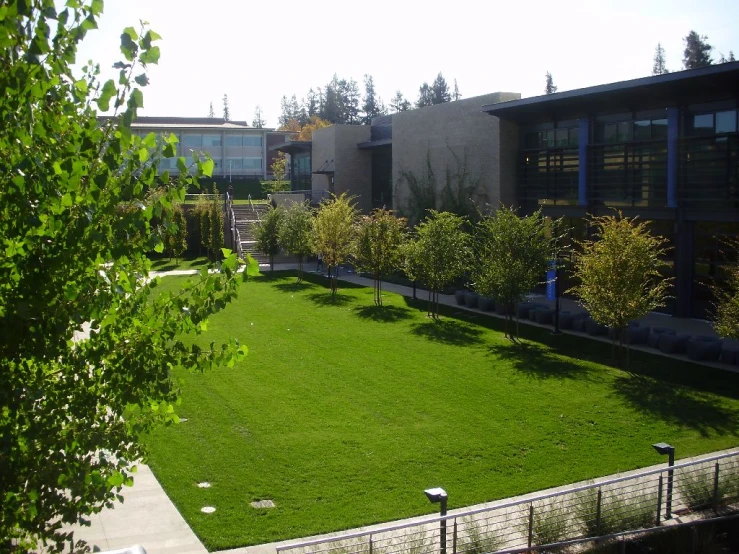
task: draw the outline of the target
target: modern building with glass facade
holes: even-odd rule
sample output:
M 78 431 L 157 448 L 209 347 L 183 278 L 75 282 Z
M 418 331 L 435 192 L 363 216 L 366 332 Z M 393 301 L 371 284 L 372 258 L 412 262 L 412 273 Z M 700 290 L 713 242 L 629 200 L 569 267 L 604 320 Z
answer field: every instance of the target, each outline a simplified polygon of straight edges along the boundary
M 736 260 L 736 252 L 725 246 L 725 240 L 739 237 L 739 120 L 739 61 L 668 74 L 484 106 L 482 111 L 518 127 L 518 147 L 515 154 L 515 192 L 517 205 L 528 213 L 540 208 L 546 216 L 563 217 L 577 238 L 587 236 L 586 216 L 620 210 L 626 215 L 650 221 L 654 233 L 668 238 L 670 249 L 669 260 L 676 290 L 668 311 L 677 316 L 705 317 L 712 300 L 710 287 L 724 279 L 726 264 Z
M 209 154 L 215 163 L 213 176 L 229 180 L 250 178 L 255 179 L 268 179 L 272 177 L 270 167 L 274 160 L 275 152 L 270 147 L 284 142 L 295 133 L 249 127 L 245 121 L 226 121 L 220 118 L 142 117 L 138 117 L 131 126 L 134 131 L 144 136 L 152 132 L 159 134 L 175 134 L 179 139 L 177 155 L 184 157 L 187 165 L 191 165 L 194 154 Z M 176 158 L 171 158 L 163 161 L 162 170 L 168 170 L 172 173 L 177 173 Z

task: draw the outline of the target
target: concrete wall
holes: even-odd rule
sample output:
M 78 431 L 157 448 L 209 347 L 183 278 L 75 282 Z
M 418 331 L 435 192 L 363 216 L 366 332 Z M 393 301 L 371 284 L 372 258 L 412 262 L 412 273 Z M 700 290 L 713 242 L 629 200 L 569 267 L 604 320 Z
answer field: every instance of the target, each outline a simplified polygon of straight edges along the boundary
M 357 148 L 357 143 L 370 140 L 370 127 L 354 125 L 335 125 L 314 131 L 312 139 L 312 171 L 314 172 L 323 168 L 333 169 L 334 185 L 330 185 L 330 176 L 314 174 L 312 180 L 312 191 L 328 190 L 338 196 L 344 192 L 356 197 L 357 207 L 363 212 L 369 212 L 371 208 L 371 152 Z
M 335 163 L 335 142 L 336 126 L 330 126 L 313 131 L 312 138 L 312 154 L 311 163 L 313 175 L 312 176 L 312 191 L 325 191 L 334 192 L 333 186 L 330 182 L 329 176 L 314 173 L 324 167 L 329 166 L 333 167 Z
M 510 205 L 514 199 L 515 169 L 515 153 L 518 148 L 517 127 L 503 123 L 502 129 L 499 119 L 480 111 L 483 105 L 519 99 L 521 94 L 500 92 L 393 114 L 393 207 L 402 212 L 411 200 L 406 175 L 410 172 L 418 178 L 427 175 L 427 159 L 435 176 L 438 203 L 440 192 L 446 181 L 447 171 L 453 176 L 459 172 L 465 164 L 471 180 L 479 180 L 478 193 L 474 199 L 478 204 L 487 203 L 497 207 L 502 202 Z

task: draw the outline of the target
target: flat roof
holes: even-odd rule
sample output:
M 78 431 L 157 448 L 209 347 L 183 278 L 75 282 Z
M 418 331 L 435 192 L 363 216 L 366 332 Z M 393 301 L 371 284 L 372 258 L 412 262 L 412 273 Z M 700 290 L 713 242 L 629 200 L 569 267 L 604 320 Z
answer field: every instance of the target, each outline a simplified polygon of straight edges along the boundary
M 694 69 L 578 89 L 482 106 L 482 111 L 501 118 L 522 123 L 531 123 L 561 118 L 586 117 L 593 112 L 604 113 L 622 111 L 634 111 L 739 97 L 739 62 L 729 62 Z
M 368 149 L 375 148 L 383 146 L 392 145 L 392 138 L 388 138 L 386 139 L 382 139 L 378 140 L 361 142 L 356 145 L 360 149 Z
M 312 141 L 289 141 L 283 143 L 277 144 L 269 147 L 269 150 L 280 151 L 292 155 L 299 153 L 306 152 L 311 152 L 312 145 Z

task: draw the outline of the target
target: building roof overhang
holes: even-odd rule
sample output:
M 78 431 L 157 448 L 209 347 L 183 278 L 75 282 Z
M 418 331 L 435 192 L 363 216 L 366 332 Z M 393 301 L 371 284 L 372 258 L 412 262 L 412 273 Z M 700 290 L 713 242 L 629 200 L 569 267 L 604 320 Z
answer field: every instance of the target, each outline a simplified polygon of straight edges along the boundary
M 312 141 L 290 141 L 274 145 L 269 147 L 269 150 L 278 151 L 293 155 L 306 152 L 311 152 L 312 145 Z
M 585 118 L 594 113 L 611 113 L 669 107 L 715 100 L 735 98 L 739 95 L 739 62 L 730 62 L 695 69 L 613 83 L 483 106 L 481 110 L 502 119 L 524 124 L 563 119 Z
M 392 138 L 382 139 L 378 140 L 361 142 L 356 145 L 360 149 L 371 149 L 386 146 L 392 145 Z

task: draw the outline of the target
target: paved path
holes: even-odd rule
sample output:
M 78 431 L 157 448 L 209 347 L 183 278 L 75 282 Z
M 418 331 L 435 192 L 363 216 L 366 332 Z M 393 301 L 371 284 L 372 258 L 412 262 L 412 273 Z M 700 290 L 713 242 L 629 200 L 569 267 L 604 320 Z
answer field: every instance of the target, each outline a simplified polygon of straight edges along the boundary
M 146 549 L 147 554 L 207 554 L 207 550 L 200 542 L 170 500 L 147 465 L 139 465 L 133 487 L 123 489 L 124 502 L 115 504 L 112 509 L 106 509 L 92 517 L 90 527 L 73 527 L 76 539 L 85 539 L 91 547 L 104 551 L 140 545 Z
M 181 516 L 148 467 L 140 464 L 133 488 L 123 489 L 124 503 L 118 503 L 111 509 L 105 509 L 93 518 L 91 527 L 74 527 L 76 538 L 81 538 L 100 550 L 115 549 L 139 545 L 144 547 L 148 554 L 205 554 L 207 551 Z M 681 319 L 655 314 L 646 317 L 645 324 L 669 327 L 694 334 L 710 334 L 714 332 L 709 323 L 701 320 Z M 276 545 L 282 542 L 226 551 L 229 554 L 274 554 Z M 411 297 L 413 288 L 384 282 L 383 290 Z M 352 274 L 340 275 L 341 280 L 367 286 L 372 286 L 372 280 Z M 563 308 L 574 312 L 583 310 L 573 300 L 562 299 Z M 160 273 L 156 275 L 179 275 L 196 274 L 199 270 L 176 270 Z M 457 306 L 453 295 L 440 295 L 440 303 Z M 275 264 L 275 270 L 297 269 L 297 264 Z M 419 289 L 417 293 L 419 299 L 424 299 L 426 292 Z M 708 364 L 725 369 L 731 369 L 724 364 Z M 647 350 L 653 354 L 662 354 L 652 348 Z M 538 324 L 522 320 L 523 324 Z M 547 302 L 538 297 L 537 301 Z M 594 340 L 609 340 L 601 338 Z

